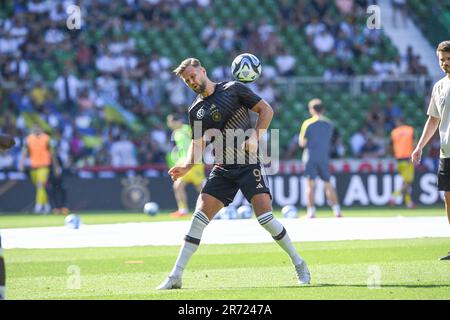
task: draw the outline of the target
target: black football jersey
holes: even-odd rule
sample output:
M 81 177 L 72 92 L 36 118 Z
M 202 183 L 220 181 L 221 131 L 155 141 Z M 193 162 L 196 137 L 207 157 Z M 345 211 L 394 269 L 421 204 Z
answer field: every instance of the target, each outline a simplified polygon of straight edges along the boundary
M 202 137 L 206 134 L 206 140 L 212 142 L 214 147 L 214 156 L 216 164 L 249 164 L 249 157 L 247 153 L 241 150 L 240 141 L 249 135 L 247 130 L 252 128 L 249 113 L 249 109 L 251 109 L 262 99 L 242 83 L 235 81 L 217 83 L 214 92 L 209 96 L 204 98 L 199 94 L 189 108 L 189 120 L 194 139 L 198 139 Z M 241 161 L 245 158 L 245 162 Z

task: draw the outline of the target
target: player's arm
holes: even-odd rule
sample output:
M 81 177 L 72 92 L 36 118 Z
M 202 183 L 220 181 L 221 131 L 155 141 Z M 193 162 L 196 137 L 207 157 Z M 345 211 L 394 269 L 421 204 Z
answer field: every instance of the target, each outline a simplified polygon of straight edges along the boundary
M 251 110 L 254 112 L 258 113 L 258 118 L 255 129 L 256 129 L 254 133 L 255 134 L 255 138 L 258 140 L 265 134 L 270 124 L 273 117 L 273 112 L 274 114 L 272 107 L 263 99 L 261 99 Z
M 189 169 L 190 169 L 196 164 L 202 163 L 202 156 L 204 148 L 205 143 L 202 137 L 199 139 L 192 139 L 187 154 L 186 159 L 183 165 L 185 167 Z
M 440 120 L 439 118 L 430 115 L 428 118 L 427 122 L 425 124 L 424 129 L 417 145 L 411 156 L 411 161 L 415 164 L 419 163 L 421 159 L 423 149 L 427 144 L 434 134 L 439 126 Z
M 172 167 L 168 172 L 171 177 L 173 181 L 175 181 L 185 175 L 194 165 L 202 162 L 202 158 L 204 147 L 204 142 L 203 137 L 199 139 L 192 139 L 191 143 L 189 147 L 185 161 L 182 165 Z
M 301 148 L 305 148 L 307 144 L 306 132 L 307 128 L 307 124 L 305 121 L 302 125 L 299 135 L 298 139 L 298 143 L 300 147 Z
M 256 152 L 258 147 L 258 142 L 261 137 L 266 133 L 269 126 L 273 117 L 273 110 L 271 106 L 263 99 L 262 99 L 251 108 L 252 111 L 258 113 L 258 119 L 255 128 L 249 138 L 245 143 L 245 149 L 250 152 Z

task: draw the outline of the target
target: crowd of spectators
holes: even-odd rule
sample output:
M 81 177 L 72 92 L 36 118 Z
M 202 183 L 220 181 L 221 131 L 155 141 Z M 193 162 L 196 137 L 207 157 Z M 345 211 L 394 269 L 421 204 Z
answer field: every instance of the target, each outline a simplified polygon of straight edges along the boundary
M 12 134 L 18 138 L 16 150 L 0 157 L 0 167 L 14 166 L 18 153 L 31 122 L 40 121 L 52 137 L 59 155 L 68 166 L 78 167 L 93 166 L 133 166 L 154 163 L 165 163 L 165 155 L 171 147 L 170 133 L 163 123 L 165 114 L 176 112 L 185 114 L 187 105 L 195 95 L 170 72 L 178 63 L 154 47 L 148 56 L 138 50 L 139 44 L 131 34 L 145 30 L 162 30 L 182 28 L 172 16 L 171 11 L 192 8 L 199 11 L 207 10 L 213 5 L 211 0 L 83 0 L 75 1 L 13 0 L 8 13 L 0 21 L 0 130 Z M 369 53 L 371 49 L 382 43 L 379 31 L 368 31 L 357 23 L 357 18 L 369 1 L 351 1 L 357 10 L 348 10 L 344 1 L 335 0 L 342 19 L 332 15 L 330 0 L 303 1 L 279 0 L 276 24 L 272 24 L 267 18 L 237 26 L 232 20 L 220 25 L 215 19 L 206 22 L 202 33 L 198 35 L 207 52 L 213 54 L 218 49 L 231 56 L 240 52 L 257 52 L 260 57 L 270 62 L 264 66 L 264 77 L 252 85 L 253 89 L 276 108 L 280 94 L 272 80 L 277 76 L 293 76 L 297 59 L 280 38 L 280 30 L 294 24 L 305 30 L 309 44 L 320 57 L 332 55 L 339 59 L 335 69 L 326 71 L 324 76 L 339 74 L 352 75 L 351 60 L 356 56 Z M 81 9 L 81 30 L 68 30 L 66 7 L 76 3 Z M 212 79 L 219 81 L 230 77 L 229 65 L 219 65 L 209 70 Z M 406 73 L 425 72 L 420 66 L 419 59 L 411 50 L 408 54 Z M 383 62 L 375 61 L 372 69 L 375 74 L 384 69 Z M 344 156 L 343 145 L 339 138 L 335 156 Z M 130 116 L 142 123 L 143 131 L 131 125 Z

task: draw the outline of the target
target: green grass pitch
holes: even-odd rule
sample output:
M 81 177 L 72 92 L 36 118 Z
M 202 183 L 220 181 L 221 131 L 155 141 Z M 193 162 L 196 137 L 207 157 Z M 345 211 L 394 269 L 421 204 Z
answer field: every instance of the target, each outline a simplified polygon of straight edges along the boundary
M 142 213 L 130 212 L 72 212 L 79 214 L 83 223 L 90 225 L 93 224 L 108 224 L 117 223 L 140 222 L 173 221 L 190 220 L 192 216 L 190 215 L 180 218 L 173 219 L 165 211 L 154 216 L 148 216 Z M 395 208 L 374 207 L 376 208 L 343 208 L 344 217 L 393 217 L 402 216 L 406 217 L 445 216 L 445 210 L 441 207 L 435 208 L 425 207 L 412 210 L 405 209 L 400 207 Z M 25 214 L 0 214 L 0 229 L 13 228 L 43 227 L 58 226 L 63 226 L 65 216 L 61 215 L 43 215 Z M 317 218 L 329 218 L 333 217 L 331 210 L 327 208 L 320 208 L 317 212 Z M 274 215 L 279 218 L 282 217 L 280 210 L 275 210 Z M 300 214 L 303 215 L 307 212 L 301 211 Z
M 201 245 L 191 260 L 185 273 L 182 290 L 160 292 L 153 290 L 170 272 L 179 250 L 179 246 L 150 246 L 118 248 L 42 249 L 8 249 L 4 251 L 7 269 L 8 299 L 96 299 L 207 300 L 266 300 L 343 299 L 450 299 L 450 262 L 437 260 L 450 250 L 450 238 L 429 238 L 423 239 L 352 241 L 318 242 L 295 243 L 296 248 L 309 264 L 313 282 L 308 286 L 298 286 L 293 268 L 287 255 L 274 243 L 265 244 Z M 355 210 L 347 212 L 347 216 L 395 216 L 399 215 L 444 216 L 443 208 L 432 210 L 411 211 L 403 210 Z M 0 226 L 19 227 L 29 226 L 20 215 L 14 222 L 14 215 L 0 216 Z M 105 215 L 99 214 L 95 223 L 129 222 L 123 214 Z M 39 221 L 41 225 L 53 225 L 61 216 L 28 216 Z M 134 221 L 139 218 L 146 221 L 171 219 L 162 215 L 158 218 L 128 214 L 128 220 Z M 94 223 L 95 214 L 85 214 L 84 222 Z M 321 210 L 319 217 L 331 217 L 331 212 Z
M 415 239 L 409 240 L 349 241 L 296 243 L 296 247 L 309 264 L 312 276 L 312 284 L 308 286 L 298 286 L 290 261 L 276 244 L 207 245 L 201 246 L 190 262 L 185 273 L 183 289 L 160 292 L 153 289 L 165 278 L 172 267 L 179 249 L 178 247 L 151 247 L 25 250 L 21 249 L 6 250 L 9 299 L 176 299 L 272 299 L 276 300 L 309 299 L 450 299 L 450 263 L 436 259 L 449 250 L 450 239 Z

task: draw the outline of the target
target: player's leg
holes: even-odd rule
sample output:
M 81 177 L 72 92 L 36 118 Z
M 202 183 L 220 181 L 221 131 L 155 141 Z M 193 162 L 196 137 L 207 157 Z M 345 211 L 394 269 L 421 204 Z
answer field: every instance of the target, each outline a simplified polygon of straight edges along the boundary
M 297 252 L 285 228 L 273 215 L 270 195 L 267 193 L 261 193 L 253 196 L 251 202 L 255 212 L 258 221 L 263 228 L 268 231 L 276 242 L 289 256 L 298 273 L 300 283 L 310 283 L 310 275 L 305 262 L 304 261 Z
M 315 204 L 315 180 L 317 176 L 318 173 L 316 164 L 311 161 L 307 161 L 305 165 L 305 170 L 304 175 L 307 180 L 305 189 L 307 201 L 307 217 L 312 218 L 316 217 L 315 216 L 316 211 Z
M 216 213 L 223 207 L 223 203 L 216 198 L 208 194 L 202 193 L 198 199 L 196 208 L 188 231 L 184 239 L 185 241 L 180 250 L 174 266 L 169 276 L 161 285 L 156 288 L 158 290 L 164 290 L 177 289 L 181 288 L 183 273 L 191 257 L 199 247 L 202 235 L 204 230 Z
M 38 169 L 35 168 L 33 169 L 34 168 L 30 169 L 30 175 L 31 181 L 35 188 L 35 204 L 34 208 L 33 213 L 41 213 L 43 209 L 43 205 L 40 203 L 40 199 L 38 196 L 38 186 L 37 188 L 38 180 Z
M 3 255 L 3 251 L 1 243 L 1 235 L 0 237 L 0 300 L 2 300 L 6 299 L 6 273 L 4 259 Z
M 182 284 L 181 281 L 184 270 L 188 262 L 198 247 L 204 230 L 214 216 L 224 205 L 226 206 L 232 202 L 238 190 L 238 186 L 222 175 L 227 174 L 225 169 L 217 168 L 211 172 L 210 176 L 201 193 L 198 198 L 195 211 L 191 220 L 191 224 L 185 237 L 185 241 L 180 251 L 174 267 L 166 280 L 155 289 L 160 290 L 167 290 L 180 288 Z
M 179 217 L 187 214 L 188 212 L 188 207 L 186 189 L 186 184 L 183 179 L 179 179 L 173 183 L 173 188 L 176 201 L 177 205 L 178 211 L 172 213 L 171 216 L 174 217 Z
M 438 190 L 444 191 L 444 202 L 449 224 L 450 224 L 450 168 L 450 158 L 441 158 L 439 162 L 438 175 Z M 440 258 L 440 260 L 450 260 L 450 251 L 447 256 Z
M 450 191 L 445 191 L 444 194 L 444 199 L 447 216 L 449 224 L 450 226 Z M 448 255 L 441 258 L 439 259 L 442 260 L 450 260 L 450 253 L 449 251 Z
M 395 206 L 397 203 L 397 201 L 400 201 L 400 197 L 402 196 L 403 192 L 403 181 L 402 183 L 402 188 L 395 190 L 394 191 L 391 196 L 389 201 L 389 205 L 391 206 Z M 397 172 L 398 172 L 401 177 L 402 175 L 403 165 L 402 161 L 397 160 L 396 166 Z
M 309 178 L 308 177 L 306 185 L 307 205 L 307 217 L 310 218 L 314 218 L 315 216 L 316 211 L 315 204 L 315 179 Z
M 404 182 L 404 191 L 403 189 L 404 195 L 405 204 L 409 209 L 415 208 L 415 204 L 412 200 L 412 186 L 414 178 L 414 166 L 410 161 L 406 161 L 408 162 L 405 162 L 405 166 L 402 177 Z
M 324 183 L 325 193 L 328 200 L 330 204 L 335 217 L 342 217 L 341 209 L 339 203 L 339 201 L 336 190 L 330 181 L 331 176 L 329 168 L 329 161 L 324 161 L 318 164 L 318 173 L 320 177 Z
M 47 166 L 46 168 L 42 168 L 36 169 L 36 186 L 37 190 L 36 201 L 43 207 L 42 212 L 45 214 L 49 213 L 51 208 L 50 207 L 48 199 L 48 195 L 46 189 L 46 185 L 48 180 L 49 174 L 49 169 Z
M 444 194 L 445 205 L 448 221 L 450 226 L 450 191 L 445 191 Z
M 267 179 L 264 173 L 264 169 L 259 165 L 255 165 L 254 167 L 251 167 L 244 172 L 245 168 L 240 175 L 239 184 L 242 191 L 247 200 L 251 203 L 258 221 L 263 228 L 268 231 L 276 242 L 289 256 L 295 268 L 299 282 L 305 284 L 310 282 L 310 274 L 307 266 L 303 259 L 298 255 L 284 226 L 273 216 L 272 207 L 272 201 Z
M 324 185 L 326 196 L 330 204 L 334 214 L 337 217 L 342 217 L 342 215 L 337 193 L 333 185 L 329 181 L 325 181 L 327 182 L 324 182 Z
M 404 199 L 406 207 L 410 209 L 416 208 L 415 207 L 415 205 L 413 201 L 412 200 L 412 183 L 404 181 L 403 190 Z

